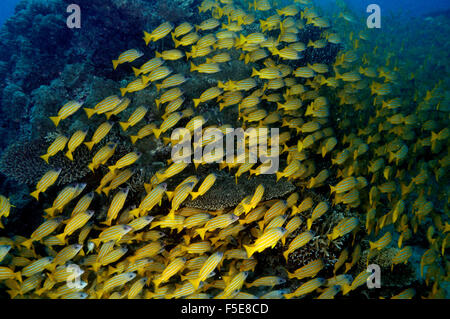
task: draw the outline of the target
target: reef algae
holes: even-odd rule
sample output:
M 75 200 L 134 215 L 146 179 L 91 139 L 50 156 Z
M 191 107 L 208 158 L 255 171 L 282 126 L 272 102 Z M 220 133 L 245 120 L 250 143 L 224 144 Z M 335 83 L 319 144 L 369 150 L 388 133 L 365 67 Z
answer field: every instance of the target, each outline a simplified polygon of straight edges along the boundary
M 83 22 L 89 34 L 71 31 L 61 26 L 64 1 L 53 1 L 47 4 L 23 1 L 3 30 L 0 55 L 7 72 L 2 74 L 1 105 L 8 126 L 0 168 L 3 174 L 21 184 L 11 188 L 7 180 L 0 213 L 5 228 L 1 230 L 0 244 L 12 246 L 1 263 L 0 289 L 12 298 L 241 298 L 245 297 L 274 298 L 352 298 L 362 294 L 369 298 L 412 297 L 441 298 L 446 296 L 448 225 L 448 78 L 436 83 L 426 67 L 411 69 L 420 53 L 404 54 L 404 45 L 355 25 L 357 20 L 340 1 L 335 11 L 325 12 L 309 1 L 298 1 L 286 6 L 267 1 L 142 1 L 116 0 L 109 6 L 103 1 L 79 1 L 89 17 Z M 182 163 L 173 162 L 171 151 L 177 141 L 169 138 L 173 128 L 185 128 L 191 136 L 194 132 L 194 118 L 206 128 L 222 132 L 229 128 L 279 128 L 280 160 L 278 174 L 260 174 L 263 167 L 250 161 Z M 49 158 L 48 164 L 39 157 L 48 152 L 57 136 L 71 137 L 75 131 L 87 130 L 86 142 L 105 124 L 111 124 L 92 149 L 81 143 L 73 153 L 73 162 L 60 151 Z M 82 103 L 84 109 L 61 121 L 56 128 L 50 119 L 71 99 Z M 381 266 L 381 289 L 366 289 L 366 267 L 370 262 Z M 75 265 L 82 269 L 80 288 L 67 287 L 67 267 Z M 267 276 L 279 276 L 278 285 L 255 289 L 246 284 Z M 211 172 L 217 176 L 211 188 L 194 200 L 194 193 Z M 42 175 L 51 169 L 62 170 L 56 181 L 43 187 Z M 392 267 L 402 246 L 412 245 L 415 253 Z M 13 37 L 33 22 L 40 26 L 29 39 Z M 448 69 L 432 59 L 423 62 L 439 73 L 448 74 Z M 42 37 L 47 34 L 61 45 L 53 53 Z M 205 152 L 212 140 L 204 139 L 193 143 L 211 157 L 216 154 Z M 42 188 L 39 201 L 23 196 Z M 21 56 L 7 54 L 15 46 L 23 47 Z M 161 58 L 159 67 L 144 63 L 154 57 Z M 182 96 L 176 111 L 167 106 Z M 172 76 L 182 74 L 185 80 L 174 84 Z M 396 45 L 388 55 L 376 51 Z M 277 140 L 269 136 L 269 147 L 273 149 Z M 26 138 L 12 142 L 15 132 Z M 45 72 L 36 71 L 41 65 L 49 65 Z M 37 265 L 35 273 L 30 272 L 29 264 Z M 146 70 L 141 76 L 132 68 Z M 248 246 L 257 250 L 249 256 Z M 110 19 L 100 19 L 100 11 Z M 278 234 L 275 242 L 268 234 Z M 123 123 L 132 123 L 125 131 Z

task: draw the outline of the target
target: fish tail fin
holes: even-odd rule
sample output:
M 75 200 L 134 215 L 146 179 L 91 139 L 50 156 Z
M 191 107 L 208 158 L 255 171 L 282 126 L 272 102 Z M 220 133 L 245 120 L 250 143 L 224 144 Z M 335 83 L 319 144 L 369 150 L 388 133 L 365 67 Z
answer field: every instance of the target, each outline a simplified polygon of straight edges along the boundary
M 144 183 L 144 188 L 147 193 L 149 193 L 152 189 L 152 185 L 150 184 Z
M 138 136 L 130 136 L 130 137 L 132 144 L 135 144 L 136 142 L 139 138 Z
M 66 152 L 65 156 L 68 157 L 72 162 L 73 160 L 73 156 L 71 151 L 70 150 Z
M 102 297 L 103 293 L 103 289 L 102 289 L 99 291 L 95 292 L 97 299 L 100 299 Z
M 163 141 L 164 145 L 167 145 L 171 142 L 171 138 L 165 137 L 163 137 Z M 165 119 L 164 117 L 163 119 Z
M 244 58 L 245 65 L 246 63 L 247 65 L 250 61 L 250 55 L 248 54 L 246 54 Z
M 12 290 L 8 290 L 7 292 L 10 296 L 12 300 L 13 299 L 19 294 L 19 290 L 17 289 L 10 289 Z
M 52 263 L 53 264 L 49 264 L 46 268 L 52 273 L 54 272 L 56 268 L 56 264 Z
M 336 191 L 336 187 L 335 187 L 331 185 L 330 186 L 330 194 L 331 194 Z
M 130 211 L 129 210 L 129 214 L 133 216 L 135 218 L 137 218 L 138 217 L 140 213 L 140 209 L 139 208 L 135 208 L 137 209 L 134 209 Z
M 245 43 L 246 39 L 244 35 L 242 34 L 240 34 L 239 40 L 241 45 Z
M 287 299 L 291 299 L 294 295 L 293 293 L 288 293 L 283 295 L 285 296 L 284 297 Z
M 287 272 L 288 279 L 291 279 L 296 277 L 296 275 L 291 273 Z
M 255 248 L 249 245 L 243 245 L 247 253 L 248 258 L 249 258 L 253 255 L 256 250 Z
M 196 71 L 197 69 L 197 68 L 192 61 L 190 64 L 190 72 Z
M 14 273 L 14 275 L 15 279 L 21 283 L 22 283 L 22 277 L 20 272 L 18 272 Z
M 110 219 L 107 220 L 99 223 L 102 224 L 103 224 L 109 227 L 111 226 L 112 220 Z
M 117 60 L 112 60 L 114 71 L 116 69 L 119 63 L 119 61 Z
M 431 142 L 433 142 L 437 140 L 439 135 L 437 133 L 433 132 L 430 134 L 432 134 L 431 137 Z
M 389 163 L 393 162 L 394 161 L 396 156 L 394 152 L 389 152 Z M 398 163 L 398 158 L 397 161 Z
M 100 195 L 102 192 L 102 188 L 103 190 L 102 185 L 101 185 L 95 189 L 95 192 Z
M 54 123 L 55 127 L 57 127 L 61 119 L 59 116 L 55 116 L 57 117 L 50 117 L 50 120 Z
M 93 173 L 94 171 L 94 163 L 90 163 L 89 165 L 88 163 L 88 167 Z
M 259 75 L 259 72 L 254 68 L 252 68 L 252 73 L 251 77 L 253 77 Z
M 268 28 L 267 28 L 268 26 L 265 21 L 261 20 L 260 19 L 260 23 L 263 34 Z
M 238 26 L 241 26 L 244 22 L 243 18 L 241 17 L 243 16 L 238 16 Z
M 208 238 L 213 246 L 215 246 L 215 243 L 221 238 L 217 237 L 211 237 L 213 238 Z
M 177 46 L 177 41 L 175 35 L 175 33 L 173 32 L 171 32 L 171 37 L 174 42 L 175 46 L 176 48 Z
M 39 200 L 39 195 L 40 191 L 38 190 L 35 191 L 29 194 L 37 200 Z
M 158 58 L 162 57 L 162 54 L 160 52 L 156 51 L 155 52 L 155 56 Z
M 141 73 L 142 71 L 140 69 L 133 67 L 132 68 L 132 69 L 136 77 L 138 77 Z
M 115 271 L 117 271 L 114 267 L 110 266 L 108 268 L 107 276 L 111 276 L 113 274 L 117 272 Z
M 197 290 L 200 284 L 200 279 L 198 278 L 194 279 L 189 280 L 189 281 L 193 286 L 195 290 Z
M 344 273 L 346 273 L 352 268 L 352 264 L 350 263 L 345 263 L 345 269 Z
M 127 89 L 125 88 L 120 88 L 121 96 L 123 96 L 127 93 Z
M 253 208 L 251 203 L 249 204 L 247 204 L 243 203 L 242 205 L 244 209 L 244 212 L 247 213 Z
M 48 165 L 48 160 L 50 156 L 49 154 L 46 154 L 39 157 L 42 158 Z
M 117 166 L 115 165 L 111 165 L 113 166 L 108 166 L 108 169 L 111 171 L 115 171 L 117 168 Z
M 156 85 L 157 92 L 159 92 L 160 88 L 161 90 L 162 84 L 156 84 L 155 87 Z
M 84 108 L 85 111 L 88 118 L 88 119 L 92 117 L 92 115 L 96 114 L 95 113 L 95 109 L 88 108 Z
M 149 81 L 150 81 L 150 77 L 143 75 L 141 79 L 142 79 L 142 81 L 146 86 Z
M 281 172 L 276 172 L 276 176 L 277 180 L 276 178 L 277 183 L 283 176 L 283 173 Z
M 103 187 L 102 191 L 107 197 L 109 194 L 110 189 L 111 191 L 111 186 L 109 186 L 104 188 Z
M 283 252 L 283 255 L 287 263 L 288 260 L 289 254 L 290 253 L 288 249 L 287 251 Z
M 155 286 L 155 288 L 158 288 L 162 280 L 159 278 L 155 279 L 154 278 L 153 282 Z
M 157 139 L 159 139 L 159 137 L 162 131 L 163 130 L 159 129 L 154 128 L 153 131 L 154 134 Z
M 200 197 L 200 193 L 198 192 L 192 192 L 190 193 L 192 197 L 192 200 L 195 200 L 199 195 Z
M 183 235 L 183 239 L 186 246 L 188 246 L 190 243 L 190 239 L 191 239 L 189 235 Z
M 59 239 L 61 242 L 65 243 L 66 241 L 66 234 L 64 233 L 62 233 L 55 236 L 55 237 Z
M 146 44 L 147 45 L 148 45 L 151 39 L 151 34 L 145 31 L 144 32 L 144 36 L 143 38 Z
M 344 296 L 345 295 L 349 292 L 351 291 L 351 286 L 347 284 L 344 284 L 342 288 L 342 292 Z
M 201 99 L 193 99 L 194 103 L 194 106 L 197 107 L 201 101 Z
M 44 287 L 35 291 L 36 295 L 41 296 L 43 292 L 44 293 L 47 289 Z M 50 292 L 49 297 L 50 298 L 51 298 L 50 295 L 54 295 L 56 294 L 51 294 Z
M 92 141 L 90 142 L 84 142 L 84 144 L 89 148 L 87 149 L 92 150 L 93 147 L 95 143 L 96 142 Z
M 31 249 L 31 248 L 33 241 L 32 239 L 27 239 L 29 240 L 26 240 L 19 245 L 21 245 L 27 248 L 27 249 Z
M 196 229 L 196 231 L 200 236 L 202 240 L 204 239 L 207 229 L 205 228 L 198 228 L 200 229 Z
M 313 222 L 312 218 L 308 218 L 306 221 L 306 225 L 308 229 L 309 230 L 310 230 Z
M 171 220 L 175 219 L 175 212 L 172 208 L 169 212 L 168 216 L 167 214 L 168 219 L 172 219 Z
M 126 131 L 130 125 L 130 123 L 126 122 L 119 122 L 120 125 L 123 131 Z

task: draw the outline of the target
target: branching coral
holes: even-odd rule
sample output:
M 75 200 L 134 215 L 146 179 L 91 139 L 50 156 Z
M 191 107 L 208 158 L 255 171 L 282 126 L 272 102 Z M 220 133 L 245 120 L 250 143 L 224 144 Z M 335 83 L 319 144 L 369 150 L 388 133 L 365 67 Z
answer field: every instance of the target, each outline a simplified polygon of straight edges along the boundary
M 50 167 L 43 161 L 39 161 L 39 157 L 46 146 L 45 140 L 35 140 L 33 141 L 19 141 L 9 146 L 3 153 L 0 162 L 0 169 L 2 173 L 22 184 L 26 184 L 30 185 L 36 182 L 45 172 Z
M 252 195 L 257 186 L 260 184 L 264 185 L 265 189 L 263 200 L 268 200 L 276 198 L 280 198 L 294 191 L 294 187 L 290 182 L 284 181 L 276 182 L 275 176 L 271 175 L 260 175 L 249 179 L 246 177 L 242 177 L 238 179 L 238 184 L 235 183 L 235 178 L 232 176 L 222 172 L 218 176 L 215 185 L 204 195 L 192 201 L 193 200 L 186 201 L 185 206 L 208 210 L 217 210 L 234 207 L 245 197 L 249 195 Z

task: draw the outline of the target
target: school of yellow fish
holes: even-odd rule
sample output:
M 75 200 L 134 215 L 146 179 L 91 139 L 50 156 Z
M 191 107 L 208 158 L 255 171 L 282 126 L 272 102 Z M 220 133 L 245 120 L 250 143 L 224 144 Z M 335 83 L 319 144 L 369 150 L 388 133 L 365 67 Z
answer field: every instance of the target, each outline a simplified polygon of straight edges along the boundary
M 430 288 L 425 298 L 444 297 L 441 283 L 448 281 L 449 263 L 444 253 L 449 243 L 448 203 L 449 129 L 441 120 L 448 121 L 448 110 L 436 103 L 439 85 L 425 96 L 400 94 L 399 83 L 405 76 L 397 64 L 374 50 L 372 57 L 369 53 L 369 34 L 354 32 L 355 18 L 343 11 L 333 19 L 322 16 L 310 0 L 297 0 L 285 7 L 268 0 L 204 0 L 198 10 L 204 20 L 199 24 L 165 22 L 153 30 L 144 31 L 145 45 L 164 39 L 164 49 L 145 60 L 140 49 L 129 49 L 112 61 L 114 69 L 129 67 L 134 79 L 116 95 L 106 97 L 96 105 L 84 108 L 87 118 L 106 117 L 91 136 L 88 130 L 78 130 L 70 136 L 60 134 L 41 157 L 47 162 L 61 150 L 71 161 L 77 147 L 87 147 L 93 156 L 89 168 L 93 173 L 103 166 L 109 169 L 98 185 L 72 184 L 63 187 L 44 211 L 42 224 L 26 237 L 0 238 L 0 263 L 0 283 L 12 298 L 193 298 L 298 298 L 308 295 L 321 300 L 344 296 L 364 285 L 370 274 L 365 271 L 350 275 L 361 256 L 361 245 L 355 240 L 357 232 L 369 240 L 369 253 L 391 246 L 399 247 L 391 266 L 408 262 L 414 251 L 408 243 L 418 232 L 425 233 L 429 248 L 423 252 L 420 263 L 421 274 Z M 109 161 L 118 146 L 112 142 L 96 147 L 108 134 L 117 118 L 123 132 L 139 127 L 138 133 L 128 133 L 133 146 L 143 139 L 157 139 L 170 144 L 170 131 L 181 122 L 192 135 L 197 125 L 207 124 L 223 132 L 237 123 L 245 127 L 279 127 L 280 167 L 275 179 L 286 179 L 295 184 L 298 190 L 286 199 L 263 201 L 264 185 L 259 185 L 233 209 L 212 211 L 183 207 L 185 201 L 203 196 L 215 185 L 216 175 L 211 173 L 200 180 L 194 173 L 172 190 L 164 183 L 182 172 L 208 164 L 202 161 L 191 164 L 167 160 L 167 166 L 159 171 L 144 185 L 146 192 L 138 203 L 129 204 L 129 187 L 122 187 L 133 174 L 133 167 L 143 154 L 131 151 L 115 162 Z M 251 282 L 246 279 L 255 271 L 260 253 L 281 244 L 286 263 L 290 254 L 307 244 L 316 235 L 310 230 L 339 204 L 354 212 L 355 217 L 342 218 L 326 235 L 330 242 L 345 236 L 353 239 L 342 252 L 328 277 L 322 259 L 315 260 L 284 276 L 254 276 Z M 251 70 L 246 77 L 217 81 L 193 99 L 187 98 L 181 86 L 192 79 L 185 73 L 175 73 L 171 63 L 185 59 L 188 73 L 210 76 L 226 69 L 230 61 L 239 60 Z M 236 180 L 264 173 L 265 166 L 249 162 L 248 157 L 240 162 L 218 164 L 220 169 L 234 174 Z M 208 123 L 199 110 L 206 105 L 223 113 L 228 112 L 236 118 L 236 123 L 224 124 Z M 339 48 L 335 61 L 298 64 L 307 55 L 331 46 Z M 61 170 L 49 170 L 40 180 L 31 194 L 37 201 L 57 180 Z M 69 100 L 51 119 L 56 127 L 83 107 L 83 103 Z M 157 89 L 159 98 L 145 106 L 132 106 L 133 93 L 153 87 Z M 301 193 L 304 189 L 324 189 L 331 201 L 316 202 Z M 96 196 L 108 198 L 109 207 L 104 215 L 89 206 Z M 8 218 L 12 206 L 7 198 L 0 196 L 0 217 Z M 417 292 L 409 287 L 391 298 L 413 298 Z M 161 117 L 149 123 L 143 120 L 150 109 Z M 297 282 L 296 289 L 273 288 L 293 281 Z M 135 109 L 128 118 L 120 118 L 120 113 L 131 106 Z M 74 264 L 78 267 L 78 285 L 66 284 L 74 280 Z M 219 159 L 216 154 L 204 154 L 210 161 Z M 196 147 L 204 147 L 213 141 L 205 139 Z M 262 295 L 251 287 L 266 287 Z M 332 29 L 335 19 L 342 32 Z M 307 31 L 314 36 L 303 43 Z M 422 108 L 407 107 L 418 103 Z

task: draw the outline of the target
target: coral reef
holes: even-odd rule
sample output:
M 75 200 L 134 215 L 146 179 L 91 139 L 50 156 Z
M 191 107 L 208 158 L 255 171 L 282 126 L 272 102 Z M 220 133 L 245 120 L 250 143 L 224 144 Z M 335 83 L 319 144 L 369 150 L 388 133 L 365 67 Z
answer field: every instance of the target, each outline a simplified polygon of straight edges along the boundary
M 245 197 L 249 195 L 252 195 L 257 186 L 260 184 L 264 185 L 265 189 L 263 200 L 265 201 L 276 198 L 281 198 L 293 192 L 296 188 L 289 182 L 285 181 L 281 181 L 277 183 L 274 175 L 261 175 L 250 178 L 242 177 L 238 179 L 238 184 L 236 184 L 234 176 L 221 172 L 216 171 L 217 179 L 215 185 L 203 196 L 199 197 L 194 200 L 189 200 L 185 202 L 185 206 L 208 210 L 219 210 L 234 207 Z
M 53 125 L 48 119 L 63 102 L 69 99 L 76 99 L 89 103 L 98 102 L 95 97 L 111 95 L 117 87 L 116 80 L 123 76 L 123 71 L 112 73 L 111 60 L 116 57 L 105 52 L 119 52 L 132 47 L 140 47 L 142 30 L 154 28 L 157 24 L 168 17 L 175 17 L 174 13 L 179 12 L 178 20 L 183 16 L 193 18 L 196 1 L 171 1 L 167 6 L 166 1 L 132 0 L 106 2 L 102 0 L 82 0 L 77 2 L 82 12 L 82 27 L 78 29 L 69 29 L 66 25 L 66 7 L 73 2 L 68 0 L 60 1 L 31 1 L 23 0 L 16 7 L 15 15 L 6 21 L 0 30 L 0 110 L 5 116 L 0 119 L 0 134 L 4 137 L 0 142 L 0 150 L 13 142 L 16 135 L 25 136 L 31 139 L 42 137 Z
M 367 263 L 377 263 L 382 269 L 382 292 L 362 292 L 369 297 L 391 297 L 398 287 L 415 286 L 433 296 L 442 296 L 442 289 L 428 289 L 432 283 L 444 282 L 445 253 L 435 254 L 437 247 L 445 252 L 448 203 L 443 199 L 449 186 L 439 187 L 448 176 L 448 136 L 443 123 L 433 112 L 421 113 L 435 106 L 437 112 L 447 112 L 448 94 L 443 93 L 439 83 L 425 95 L 399 83 L 409 76 L 398 63 L 371 56 L 370 65 L 379 65 L 378 77 L 367 70 L 367 55 L 362 49 L 376 53 L 363 33 L 349 33 L 348 16 L 338 20 L 340 36 L 351 34 L 345 44 L 321 17 L 303 19 L 304 14 L 317 15 L 304 7 L 300 18 L 285 17 L 263 36 L 282 37 L 284 28 L 290 28 L 294 41 L 281 41 L 278 45 L 288 49 L 289 42 L 303 42 L 298 59 L 285 60 L 278 49 L 271 48 L 272 57 L 247 64 L 241 56 L 262 46 L 238 43 L 251 33 L 258 32 L 268 14 L 260 12 L 247 16 L 255 22 L 234 26 L 242 29 L 232 50 L 215 50 L 214 54 L 230 51 L 231 61 L 221 63 L 222 72 L 215 74 L 192 72 L 185 59 L 164 62 L 172 72 L 186 75 L 187 81 L 179 85 L 185 102 L 182 109 L 187 115 L 175 125 L 184 127 L 191 116 L 202 115 L 206 120 L 205 126 L 261 127 L 263 123 L 248 114 L 254 111 L 271 112 L 284 137 L 278 175 L 249 176 L 248 170 L 237 178 L 237 170 L 247 165 L 227 169 L 218 164 L 190 165 L 173 176 L 167 172 L 156 175 L 159 170 L 170 166 L 171 144 L 166 144 L 171 128 L 159 136 L 155 130 L 133 144 L 129 138 L 149 123 L 161 128 L 162 117 L 182 114 L 166 112 L 154 102 L 164 91 L 157 90 L 154 83 L 138 92 L 126 93 L 131 102 L 127 109 L 109 119 L 113 127 L 91 151 L 82 143 L 74 152 L 74 162 L 59 152 L 46 163 L 40 157 L 60 133 L 68 137 L 78 130 L 88 129 L 89 136 L 106 120 L 103 113 L 88 118 L 82 109 L 55 128 L 50 119 L 68 100 L 76 100 L 91 108 L 108 96 L 119 94 L 119 90 L 135 79 L 131 67 L 137 67 L 163 50 L 174 48 L 169 35 L 145 46 L 142 40 L 142 30 L 153 30 L 161 23 L 169 21 L 176 25 L 186 21 L 196 24 L 218 14 L 216 10 L 200 13 L 198 0 L 153 1 L 147 0 L 79 0 L 82 11 L 82 29 L 69 30 L 65 25 L 65 6 L 71 2 L 65 1 L 21 1 L 15 14 L 0 31 L 0 86 L 1 135 L 0 150 L 6 147 L 0 160 L 0 180 L 18 209 L 0 233 L 14 238 L 18 244 L 9 254 L 17 257 L 26 254 L 20 235 L 28 237 L 53 211 L 68 219 L 80 197 L 96 189 L 105 175 L 118 172 L 109 167 L 131 152 L 139 160 L 122 163 L 134 173 L 130 178 L 108 194 L 96 193 L 89 208 L 95 212 L 91 220 L 92 230 L 82 241 L 89 250 L 85 259 L 75 253 L 72 260 L 84 268 L 83 280 L 89 281 L 85 297 L 117 296 L 129 291 L 131 283 L 105 294 L 102 282 L 114 271 L 121 272 L 137 251 L 149 242 L 144 236 L 156 236 L 154 243 L 162 244 L 152 257 L 152 266 L 141 271 L 149 278 L 145 296 L 157 293 L 159 273 L 179 256 L 193 258 L 184 246 L 201 240 L 209 243 L 207 252 L 239 250 L 240 255 L 224 262 L 207 284 L 220 286 L 246 262 L 254 269 L 248 279 L 270 274 L 282 277 L 319 258 L 325 265 L 319 276 L 331 279 L 336 262 L 345 249 L 359 258 L 347 273 L 354 277 L 364 271 Z M 267 230 L 266 216 L 243 227 L 236 222 L 248 213 L 237 216 L 230 214 L 244 198 L 253 194 L 259 184 L 264 185 L 264 194 L 253 207 L 271 204 L 295 192 L 299 193 L 299 203 L 310 196 L 314 205 L 299 213 L 301 224 L 287 236 L 284 245 L 278 241 L 253 255 L 248 245 L 255 243 Z M 143 232 L 141 227 L 116 242 L 129 250 L 124 258 L 108 267 L 92 265 L 92 257 L 99 252 L 103 224 L 136 224 L 135 211 L 152 217 L 150 227 L 158 232 Z M 207 88 L 248 78 L 255 79 L 256 88 L 251 90 L 229 89 L 258 97 L 258 104 L 246 109 L 236 105 L 220 111 L 214 98 L 194 106 L 193 99 L 198 99 Z M 431 267 L 425 269 L 425 286 L 411 262 L 391 267 L 398 235 L 408 231 L 416 234 L 403 239 L 407 244 L 431 248 L 420 252 Z M 39 179 L 51 168 L 62 170 L 55 184 L 37 202 L 26 197 Z M 186 207 L 208 211 L 207 218 L 214 216 L 232 218 L 214 227 L 183 224 L 196 209 L 178 210 Z M 217 177 L 212 187 L 196 200 L 190 184 L 179 184 L 193 174 L 202 182 L 212 172 Z M 110 141 L 117 145 L 111 158 L 92 172 L 87 168 L 94 154 Z M 130 48 L 142 50 L 144 58 L 112 68 L 111 61 Z M 33 246 L 40 253 L 55 256 L 60 245 L 46 242 L 60 240 L 53 234 Z M 313 238 L 283 259 L 283 253 L 296 236 L 309 230 Z M 53 201 L 71 183 L 83 183 L 82 195 L 74 186 L 66 191 L 73 196 L 60 210 Z M 149 109 L 136 125 L 124 131 L 121 126 L 140 105 Z M 232 10 L 220 18 L 220 30 L 242 11 Z M 279 286 L 293 291 L 306 281 L 293 279 Z M 154 183 L 154 190 L 162 197 L 144 200 L 150 191 L 144 184 Z M 178 275 L 163 283 L 172 293 L 179 282 Z M 281 87 L 267 89 L 268 80 L 279 80 Z M 323 201 L 329 208 L 322 214 L 314 208 Z M 282 103 L 270 102 L 266 95 L 276 93 Z M 296 100 L 300 106 L 293 110 L 283 105 Z M 68 244 L 80 240 L 78 236 L 70 234 Z M 8 286 L 12 299 L 20 290 Z M 372 162 L 381 157 L 382 165 L 375 169 Z M 141 205 L 153 206 L 145 211 L 133 210 Z M 223 289 L 209 290 L 203 286 L 211 297 Z M 278 207 L 272 213 L 295 211 Z M 403 160 L 406 155 L 415 155 L 408 164 Z M 231 9 L 222 1 L 211 4 Z M 381 250 L 372 249 L 368 260 L 369 243 Z M 178 185 L 182 191 L 169 197 Z M 297 50 L 291 49 L 288 53 L 297 57 Z M 428 130 L 426 138 L 415 139 Z M 162 183 L 158 175 L 169 176 Z M 377 84 L 390 87 L 377 90 Z M 236 1 L 246 9 L 248 3 Z M 33 26 L 35 32 L 23 32 Z M 280 235 L 286 229 L 275 229 Z M 402 95 L 403 103 L 395 100 Z M 203 35 L 210 29 L 198 31 Z
M 42 155 L 46 148 L 46 143 L 44 139 L 38 139 L 40 140 L 24 141 L 19 141 L 9 146 L 2 154 L 0 162 L 0 171 L 7 176 L 22 184 L 32 185 L 37 182 L 49 167 L 45 162 L 40 160 L 39 156 Z

